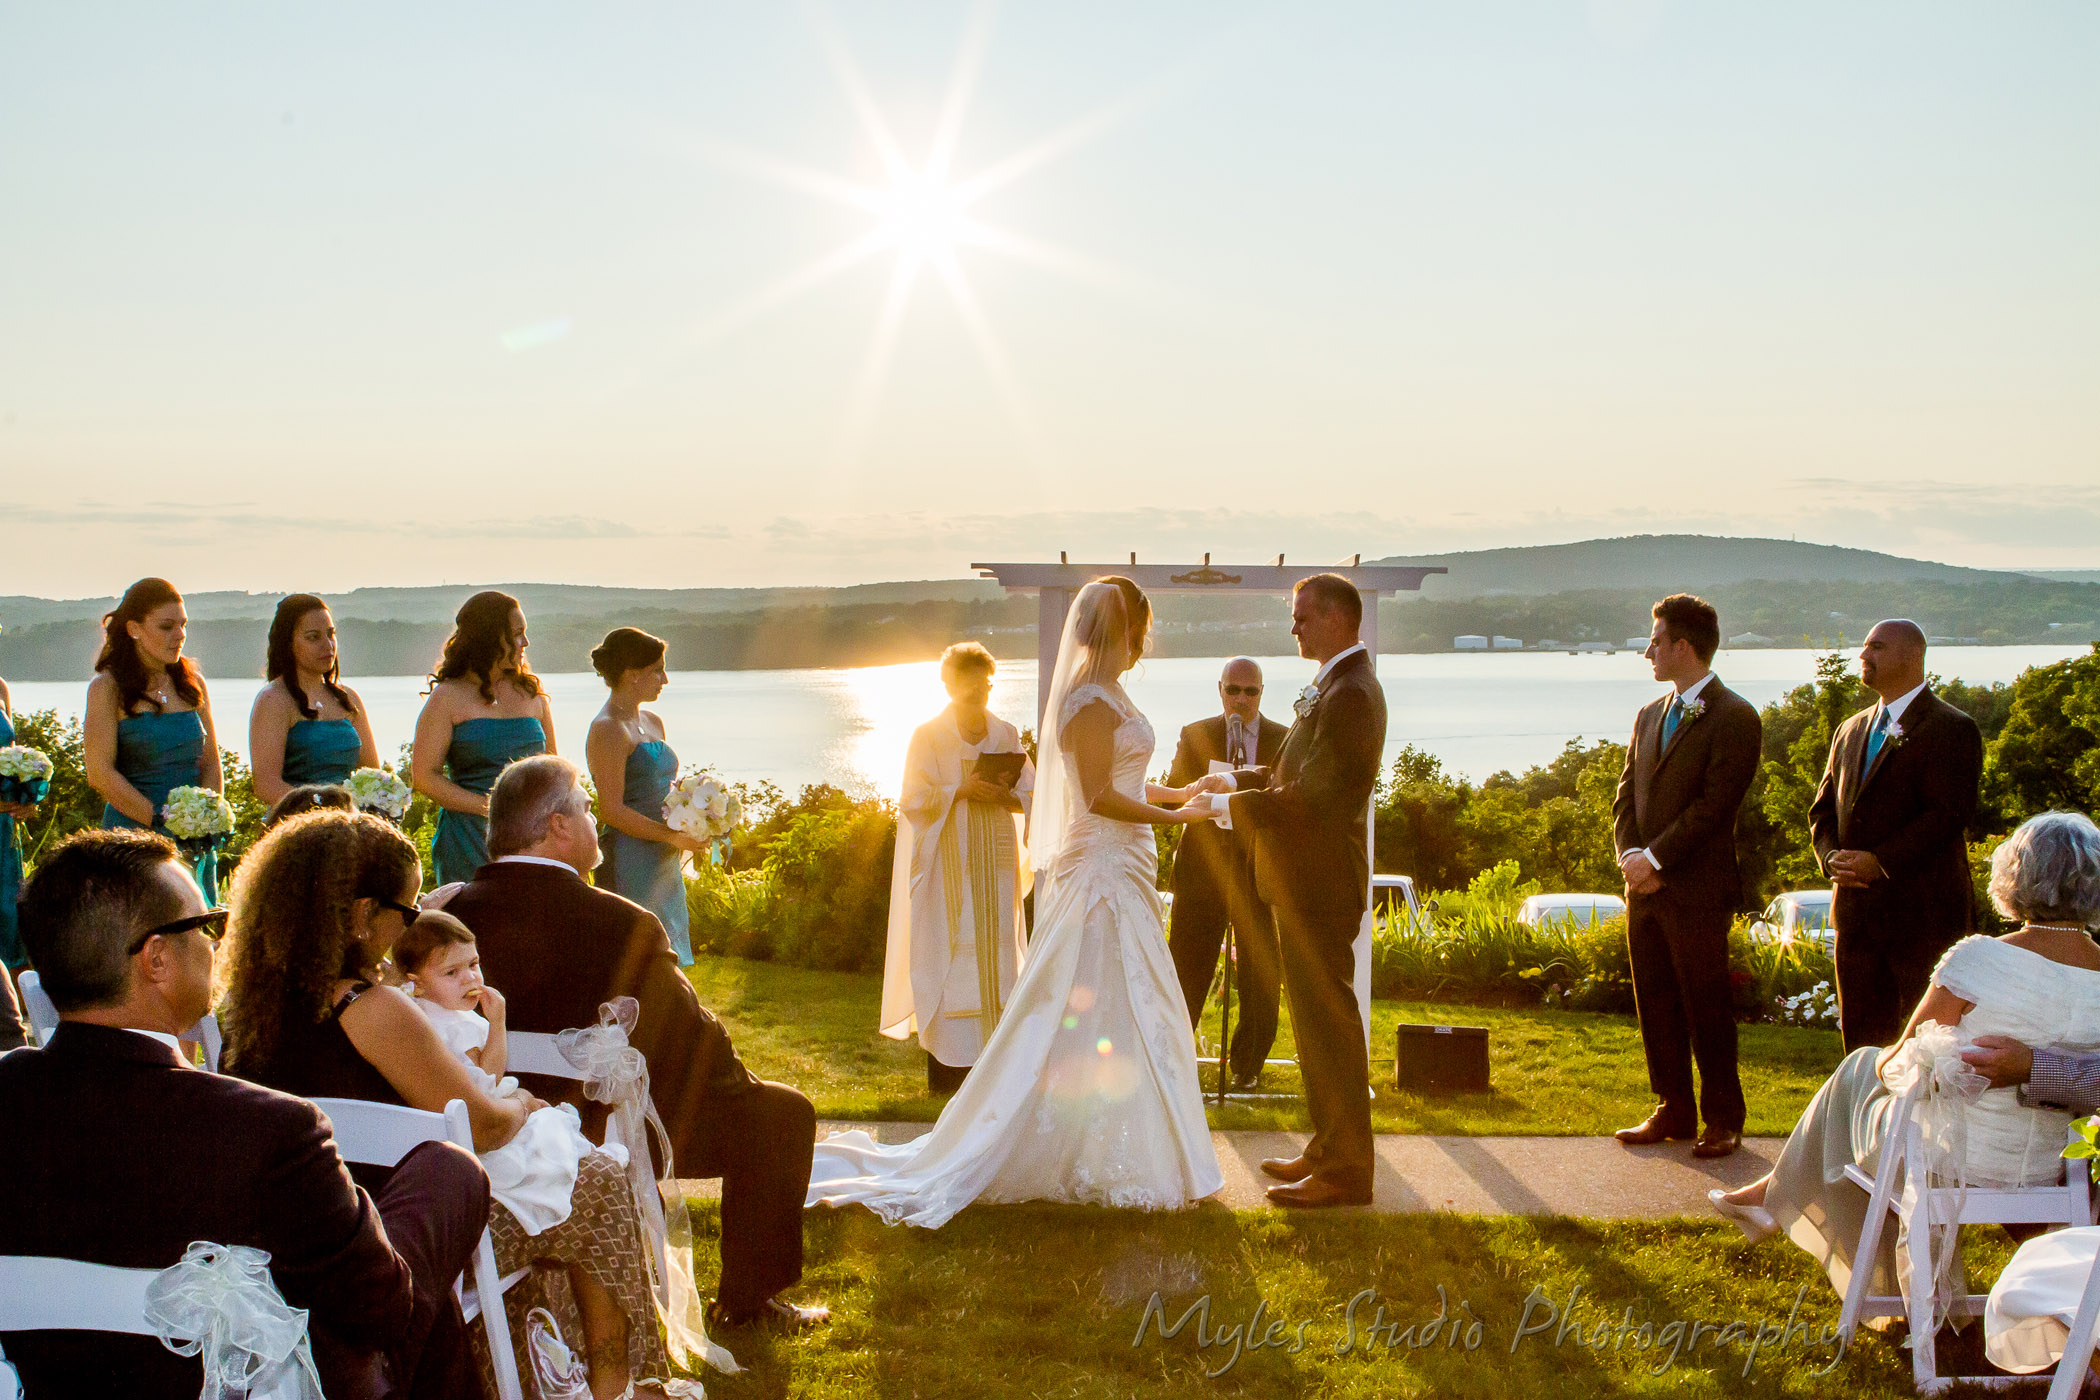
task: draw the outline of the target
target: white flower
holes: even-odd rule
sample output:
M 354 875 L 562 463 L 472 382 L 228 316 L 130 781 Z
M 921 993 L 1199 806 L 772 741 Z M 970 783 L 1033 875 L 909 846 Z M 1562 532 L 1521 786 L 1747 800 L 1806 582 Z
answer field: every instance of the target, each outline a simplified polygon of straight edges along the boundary
M 358 809 L 379 813 L 390 818 L 399 819 L 407 813 L 412 794 L 410 786 L 394 773 L 383 768 L 361 767 L 352 773 L 344 783 Z
M 735 793 L 713 775 L 704 771 L 691 771 L 677 779 L 667 792 L 663 812 L 664 823 L 675 831 L 703 840 L 717 840 L 727 837 L 741 820 L 741 804 Z
M 1886 725 L 1884 731 L 1885 743 L 1891 746 L 1899 746 L 1905 741 L 1906 735 L 1900 721 L 1891 719 Z
M 180 786 L 171 790 L 161 811 L 168 833 L 179 840 L 199 840 L 231 832 L 234 818 L 231 807 L 217 791 L 197 786 Z
M 1316 684 L 1308 684 L 1298 694 L 1293 702 L 1293 710 L 1297 717 L 1302 720 L 1310 716 L 1320 696 L 1320 690 Z
M 1680 725 L 1689 725 L 1702 717 L 1706 709 L 1706 701 L 1697 697 L 1679 697 L 1680 713 Z
M 27 783 L 49 778 L 54 767 L 51 759 L 39 749 L 23 745 L 0 746 L 0 777 Z

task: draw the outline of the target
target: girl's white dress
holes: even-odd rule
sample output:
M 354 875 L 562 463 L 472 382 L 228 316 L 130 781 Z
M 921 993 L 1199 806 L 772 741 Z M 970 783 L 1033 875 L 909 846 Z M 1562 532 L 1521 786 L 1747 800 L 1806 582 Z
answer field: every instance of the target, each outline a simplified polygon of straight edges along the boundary
M 569 1218 L 579 1165 L 584 1156 L 599 1149 L 582 1134 L 578 1112 L 570 1105 L 554 1105 L 534 1111 L 510 1142 L 478 1155 L 490 1179 L 492 1196 L 512 1213 L 527 1234 L 537 1235 Z M 449 1050 L 458 1055 L 487 1092 L 500 1097 L 517 1088 L 515 1077 L 496 1078 L 467 1060 L 467 1052 L 485 1048 L 490 1023 L 476 1012 L 443 1008 L 429 1000 L 415 1000 Z

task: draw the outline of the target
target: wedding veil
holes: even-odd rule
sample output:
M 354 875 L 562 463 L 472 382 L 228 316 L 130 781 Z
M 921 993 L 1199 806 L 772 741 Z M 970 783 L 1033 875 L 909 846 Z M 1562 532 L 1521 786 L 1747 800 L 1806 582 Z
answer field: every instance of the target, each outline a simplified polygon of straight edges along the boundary
M 1029 841 L 1030 865 L 1037 872 L 1049 870 L 1066 845 L 1073 825 L 1083 813 L 1084 801 L 1066 757 L 1063 735 L 1065 709 L 1072 692 L 1088 684 L 1115 685 L 1126 657 L 1129 620 L 1119 585 L 1098 580 L 1080 589 L 1068 611 L 1042 713 Z

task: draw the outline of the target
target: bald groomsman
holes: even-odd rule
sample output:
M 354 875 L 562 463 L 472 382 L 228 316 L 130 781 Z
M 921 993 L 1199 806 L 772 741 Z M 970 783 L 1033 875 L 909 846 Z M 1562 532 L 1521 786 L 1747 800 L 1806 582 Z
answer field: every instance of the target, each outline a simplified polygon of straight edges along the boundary
M 1846 1049 L 1892 1044 L 1925 992 L 1938 957 L 1975 923 L 1965 832 L 1978 804 L 1984 745 L 1974 719 L 1931 693 L 1925 678 L 1926 637 L 1914 622 L 1898 619 L 1876 624 L 1860 651 L 1861 680 L 1880 700 L 1839 725 L 1810 813 L 1811 836 L 1819 862 L 1836 887 L 1833 904 L 1840 1027 Z
M 1277 1032 L 1280 989 L 1280 955 L 1273 915 L 1254 892 L 1251 844 L 1244 833 L 1200 822 L 1184 828 L 1173 871 L 1174 902 L 1169 943 L 1192 1024 L 1199 1022 L 1215 972 L 1227 923 L 1233 927 L 1238 955 L 1235 980 L 1241 1016 L 1229 1049 L 1234 1088 L 1254 1090 Z M 1223 713 L 1182 729 L 1168 782 L 1179 787 L 1203 777 L 1216 762 L 1234 769 L 1273 766 L 1287 732 L 1284 726 L 1260 715 L 1263 675 L 1256 662 L 1240 656 L 1226 662 L 1218 686 Z

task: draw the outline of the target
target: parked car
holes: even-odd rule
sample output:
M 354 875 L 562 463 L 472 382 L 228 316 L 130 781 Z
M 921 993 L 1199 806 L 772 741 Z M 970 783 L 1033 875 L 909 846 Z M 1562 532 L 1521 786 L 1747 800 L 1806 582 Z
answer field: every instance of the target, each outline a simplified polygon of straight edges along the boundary
M 1374 913 L 1383 911 L 1396 916 L 1404 914 L 1410 924 L 1425 929 L 1430 928 L 1430 916 L 1438 908 L 1435 900 L 1419 900 L 1412 876 L 1397 874 L 1374 874 L 1372 878 L 1372 903 Z
M 1824 888 L 1785 892 L 1774 898 L 1757 921 L 1750 926 L 1751 937 L 1786 944 L 1802 938 L 1812 939 L 1834 954 L 1835 931 L 1831 921 L 1833 890 Z
M 1604 920 L 1624 916 L 1626 908 L 1624 899 L 1618 895 L 1587 893 L 1543 893 L 1526 898 L 1515 917 L 1518 923 L 1537 928 L 1557 923 L 1586 927 Z

